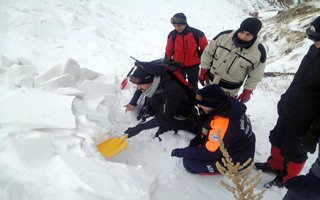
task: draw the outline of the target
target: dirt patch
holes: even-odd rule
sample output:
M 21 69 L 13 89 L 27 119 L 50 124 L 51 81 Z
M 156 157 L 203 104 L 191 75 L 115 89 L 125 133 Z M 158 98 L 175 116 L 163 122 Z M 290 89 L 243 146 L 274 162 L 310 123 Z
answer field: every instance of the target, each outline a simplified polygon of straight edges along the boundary
M 293 20 L 298 18 L 300 19 L 304 16 L 309 15 L 313 13 L 316 15 L 320 12 L 320 8 L 316 8 L 316 7 L 310 5 L 306 5 L 302 4 L 303 5 L 297 6 L 295 7 L 286 11 L 284 11 L 278 14 L 274 19 L 277 23 L 287 23 Z

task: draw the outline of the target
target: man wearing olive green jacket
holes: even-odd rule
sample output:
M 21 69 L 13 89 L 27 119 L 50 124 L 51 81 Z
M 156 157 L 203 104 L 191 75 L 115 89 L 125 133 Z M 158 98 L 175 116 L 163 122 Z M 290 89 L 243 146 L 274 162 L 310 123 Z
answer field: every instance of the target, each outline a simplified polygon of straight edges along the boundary
M 230 96 L 236 97 L 242 85 L 243 85 L 244 89 L 242 93 L 238 96 L 238 100 L 244 103 L 249 100 L 253 90 L 256 88 L 257 83 L 261 81 L 265 69 L 266 53 L 264 46 L 259 41 L 257 36 L 261 28 L 262 24 L 260 20 L 255 18 L 246 18 L 241 24 L 239 29 L 234 31 L 231 30 L 222 32 L 213 39 L 205 49 L 201 57 L 201 69 L 199 77 L 199 80 L 202 85 L 207 84 L 219 84 L 222 89 Z

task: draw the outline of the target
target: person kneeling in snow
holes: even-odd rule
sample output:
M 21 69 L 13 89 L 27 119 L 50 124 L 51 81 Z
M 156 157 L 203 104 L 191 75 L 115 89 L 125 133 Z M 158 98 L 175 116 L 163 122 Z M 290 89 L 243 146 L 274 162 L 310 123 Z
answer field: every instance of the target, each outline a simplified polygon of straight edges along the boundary
M 238 101 L 233 97 L 228 97 L 218 84 L 212 84 L 214 85 L 209 85 L 197 91 L 196 99 L 198 104 L 199 109 L 203 110 L 202 130 L 198 134 L 190 143 L 188 147 L 184 148 L 180 148 L 172 150 L 171 156 L 183 158 L 183 164 L 188 172 L 198 174 L 212 174 L 219 173 L 214 163 L 221 161 L 222 153 L 219 148 L 218 133 L 223 141 L 234 162 L 238 162 L 242 164 L 250 158 L 253 159 L 255 151 L 255 136 L 253 132 L 249 118 L 245 114 L 246 110 L 246 106 L 242 103 Z
M 197 129 L 196 119 L 198 118 L 197 109 L 185 90 L 179 84 L 174 78 L 167 73 L 158 76 L 148 73 L 141 67 L 137 66 L 136 70 L 129 77 L 129 79 L 132 83 L 137 85 L 137 89 L 143 92 L 145 96 L 145 100 L 148 105 L 148 113 L 152 113 L 154 118 L 144 123 L 140 123 L 134 127 L 129 128 L 124 132 L 130 137 L 137 135 L 143 130 L 159 127 L 159 128 L 155 136 L 160 138 L 159 135 L 167 131 L 172 130 L 176 131 L 181 130 L 192 130 L 192 128 Z

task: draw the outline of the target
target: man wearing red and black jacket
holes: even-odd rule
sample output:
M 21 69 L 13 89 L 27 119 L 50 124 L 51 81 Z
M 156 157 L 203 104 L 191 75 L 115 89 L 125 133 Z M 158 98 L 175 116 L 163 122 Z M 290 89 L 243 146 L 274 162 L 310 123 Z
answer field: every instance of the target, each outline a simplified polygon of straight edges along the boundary
M 186 17 L 183 13 L 177 13 L 171 18 L 171 22 L 176 30 L 171 31 L 168 36 L 167 41 L 165 56 L 166 59 L 173 59 L 174 61 L 182 63 L 183 66 L 182 73 L 187 79 L 188 81 L 194 88 L 196 91 L 198 88 L 198 79 L 200 59 L 201 55 L 208 43 L 206 36 L 203 32 L 188 25 Z
M 223 155 L 219 148 L 218 133 L 223 141 L 227 150 L 235 163 L 239 162 L 241 164 L 254 157 L 255 149 L 255 136 L 253 132 L 249 118 L 245 114 L 246 110 L 246 106 L 242 103 L 238 101 L 233 97 L 228 97 L 218 84 L 210 84 L 197 91 L 196 101 L 197 100 L 199 109 L 203 110 L 202 129 L 186 148 L 180 148 L 172 150 L 171 156 L 183 158 L 183 164 L 188 172 L 196 174 L 212 174 L 219 173 L 215 165 L 216 162 L 220 162 Z

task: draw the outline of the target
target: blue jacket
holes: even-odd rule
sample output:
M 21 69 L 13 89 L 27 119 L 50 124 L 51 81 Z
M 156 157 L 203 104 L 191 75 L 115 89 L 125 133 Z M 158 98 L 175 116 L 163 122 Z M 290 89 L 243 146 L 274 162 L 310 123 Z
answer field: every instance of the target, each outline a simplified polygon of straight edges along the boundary
M 251 124 L 249 118 L 245 115 L 246 107 L 243 103 L 238 101 L 234 98 L 230 98 L 230 102 L 229 107 L 218 113 L 212 113 L 204 119 L 201 133 L 198 133 L 197 137 L 201 138 L 197 144 L 192 144 L 191 146 L 181 149 L 179 153 L 183 157 L 187 159 L 202 160 L 214 161 L 212 162 L 220 161 L 222 157 L 222 153 L 219 148 L 219 143 L 217 134 L 219 131 L 222 138 L 226 148 L 234 161 L 237 162 L 243 163 L 249 159 L 254 157 L 255 149 L 255 136 L 252 130 Z

